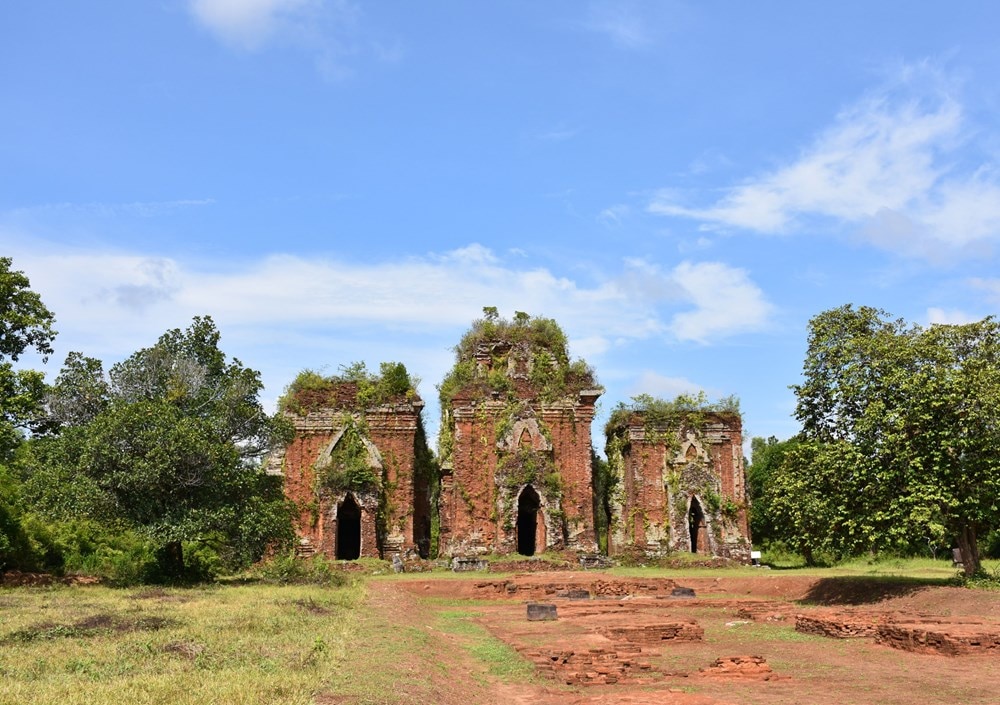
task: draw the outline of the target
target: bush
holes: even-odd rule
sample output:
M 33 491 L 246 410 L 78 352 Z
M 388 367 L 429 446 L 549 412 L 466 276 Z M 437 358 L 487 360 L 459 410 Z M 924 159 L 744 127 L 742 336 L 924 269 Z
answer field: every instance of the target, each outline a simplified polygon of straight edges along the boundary
M 328 587 L 337 587 L 345 585 L 349 582 L 349 577 L 323 556 L 318 555 L 308 559 L 297 558 L 293 552 L 276 556 L 260 564 L 251 572 L 251 576 L 266 582 L 282 585 L 297 584 L 313 584 Z
M 51 524 L 64 558 L 64 568 L 66 572 L 93 576 L 112 586 L 126 586 L 159 581 L 161 575 L 154 545 L 148 538 L 130 530 L 109 528 L 90 520 Z
M 183 546 L 184 564 L 183 579 L 187 582 L 211 582 L 217 579 L 223 572 L 223 562 L 218 552 L 212 547 L 203 543 L 184 542 Z
M 22 515 L 0 506 L 0 565 L 0 571 L 14 569 L 30 572 L 51 572 L 61 575 L 64 565 L 64 555 L 50 527 L 31 515 Z

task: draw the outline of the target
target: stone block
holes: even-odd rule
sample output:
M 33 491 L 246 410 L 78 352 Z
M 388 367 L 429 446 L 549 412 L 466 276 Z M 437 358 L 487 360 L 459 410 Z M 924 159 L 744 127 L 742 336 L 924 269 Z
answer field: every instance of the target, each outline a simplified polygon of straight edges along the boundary
M 556 605 L 547 603 L 537 603 L 529 602 L 527 605 L 527 621 L 552 621 L 558 619 Z

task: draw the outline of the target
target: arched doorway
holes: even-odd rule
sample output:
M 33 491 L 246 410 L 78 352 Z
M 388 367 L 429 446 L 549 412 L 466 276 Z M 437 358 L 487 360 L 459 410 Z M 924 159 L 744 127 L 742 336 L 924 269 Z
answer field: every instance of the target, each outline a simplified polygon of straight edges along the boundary
M 707 538 L 707 527 L 703 510 L 697 498 L 692 496 L 688 517 L 688 523 L 691 551 L 693 553 L 708 553 Z
M 531 485 L 527 485 L 522 491 L 518 500 L 518 508 L 516 528 L 517 552 L 522 555 L 529 556 L 534 555 L 537 549 L 536 542 L 536 535 L 538 531 L 539 522 L 538 518 L 540 506 L 540 497 Z
M 336 558 L 342 560 L 354 560 L 360 557 L 361 547 L 361 509 L 355 500 L 352 494 L 347 494 L 342 502 L 338 505 L 337 516 Z

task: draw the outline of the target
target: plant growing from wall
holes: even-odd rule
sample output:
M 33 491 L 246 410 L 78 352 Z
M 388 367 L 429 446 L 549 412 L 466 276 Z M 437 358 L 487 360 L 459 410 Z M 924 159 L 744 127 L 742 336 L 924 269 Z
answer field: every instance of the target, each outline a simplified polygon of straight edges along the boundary
M 711 403 L 704 392 L 699 392 L 695 395 L 683 394 L 670 401 L 644 394 L 633 397 L 631 403 L 620 402 L 612 412 L 605 426 L 606 437 L 610 438 L 631 424 L 634 418 L 641 417 L 648 442 L 664 442 L 675 450 L 679 447 L 678 432 L 684 428 L 700 431 L 704 426 L 709 414 L 740 414 L 739 399 L 734 396 L 725 397 Z
M 363 440 L 364 423 L 354 418 L 348 418 L 343 433 L 331 452 L 328 460 L 316 467 L 316 494 L 372 490 L 380 488 L 382 484 L 381 474 L 372 467 L 368 449 Z
M 524 486 L 531 485 L 543 495 L 547 503 L 547 514 L 555 522 L 561 526 L 565 518 L 559 504 L 563 495 L 563 480 L 551 458 L 546 454 L 524 448 L 511 453 L 504 454 L 498 465 L 496 477 L 501 502 L 500 513 L 504 520 L 504 529 L 510 531 L 513 527 L 511 521 L 515 513 L 514 507 L 519 493 Z
M 363 362 L 356 362 L 340 368 L 340 374 L 325 376 L 308 368 L 300 372 L 278 400 L 280 411 L 301 415 L 324 408 L 366 409 L 388 403 L 416 401 L 419 379 L 410 376 L 404 365 L 398 362 L 382 362 L 378 374 L 371 373 Z
M 623 477 L 625 470 L 623 456 L 629 445 L 628 428 L 642 424 L 645 446 L 663 444 L 666 454 L 663 480 L 670 500 L 669 513 L 677 520 L 687 517 L 690 496 L 698 496 L 716 539 L 721 539 L 722 521 L 717 519 L 731 519 L 737 517 L 740 507 L 734 501 L 722 499 L 718 479 L 697 461 L 680 466 L 673 465 L 673 458 L 680 449 L 686 431 L 693 431 L 700 436 L 706 424 L 713 415 L 739 415 L 739 400 L 735 397 L 727 397 L 711 403 L 703 392 L 693 395 L 681 395 L 670 401 L 644 395 L 634 396 L 630 404 L 620 403 L 613 411 L 605 427 L 607 441 L 606 450 L 611 472 L 617 478 Z M 624 497 L 608 495 L 599 499 L 611 506 L 623 506 Z M 595 483 L 596 488 L 606 491 Z
M 476 320 L 455 348 L 456 359 L 453 367 L 438 387 L 442 411 L 442 421 L 439 439 L 439 456 L 443 461 L 451 457 L 454 419 L 449 412 L 456 397 L 461 391 L 476 399 L 501 400 L 517 405 L 526 390 L 535 399 L 542 402 L 551 402 L 576 394 L 585 389 L 598 387 L 593 370 L 583 360 L 569 360 L 567 336 L 553 319 L 533 316 L 516 311 L 513 320 L 502 319 L 495 307 L 485 307 L 483 318 Z

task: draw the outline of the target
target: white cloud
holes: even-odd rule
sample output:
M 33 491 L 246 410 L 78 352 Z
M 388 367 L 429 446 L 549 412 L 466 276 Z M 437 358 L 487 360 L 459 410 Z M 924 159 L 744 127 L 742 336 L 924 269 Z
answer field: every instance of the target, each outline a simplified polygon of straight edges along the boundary
M 699 385 L 685 377 L 672 377 L 661 375 L 653 371 L 645 370 L 630 388 L 629 394 L 633 396 L 645 394 L 665 399 L 673 399 L 682 394 L 695 394 L 705 389 Z
M 630 215 L 631 209 L 628 205 L 622 204 L 617 204 L 602 210 L 598 215 L 597 219 L 604 225 L 610 227 L 617 227 L 621 225 L 624 219 Z
M 618 46 L 629 49 L 637 49 L 645 47 L 652 43 L 652 37 L 648 27 L 636 10 L 624 2 L 594 2 L 589 7 L 587 17 L 583 24 L 586 29 L 606 35 Z
M 960 103 L 933 69 L 925 65 L 905 68 L 899 82 L 874 94 L 839 114 L 833 124 L 791 163 L 732 187 L 715 203 L 702 207 L 686 205 L 675 190 L 662 190 L 647 207 L 651 213 L 700 220 L 707 226 L 740 229 L 773 234 L 804 232 L 806 224 L 818 218 L 853 227 L 858 236 L 872 244 L 891 251 L 934 259 L 983 253 L 1000 240 L 1000 179 L 996 168 L 965 138 L 972 132 Z
M 580 348 L 598 356 L 616 340 L 634 340 L 657 336 L 703 341 L 764 327 L 771 306 L 743 271 L 718 262 L 683 263 L 668 271 L 642 260 L 627 260 L 621 277 L 590 283 L 572 280 L 539 266 L 526 266 L 521 257 L 505 261 L 478 243 L 441 254 L 364 264 L 278 254 L 240 265 L 197 266 L 170 259 L 119 252 L 69 251 L 40 244 L 11 247 L 17 267 L 26 271 L 45 302 L 58 315 L 61 343 L 99 355 L 126 353 L 148 343 L 169 327 L 183 326 L 195 315 L 210 314 L 222 325 L 249 331 L 287 331 L 306 338 L 359 327 L 396 327 L 422 332 L 463 330 L 489 304 L 510 317 L 516 309 L 557 319 Z
M 995 303 L 1000 305 L 1000 279 L 994 278 L 989 279 L 979 278 L 971 278 L 968 283 L 975 289 L 986 292 L 986 297 Z
M 190 12 L 196 21 L 228 46 L 248 51 L 258 51 L 270 44 L 278 43 L 293 46 L 313 56 L 317 71 L 328 80 L 340 80 L 353 76 L 353 71 L 346 59 L 364 53 L 384 63 L 398 63 L 404 52 L 398 41 L 391 44 L 365 37 L 360 25 L 361 10 L 350 0 L 188 0 Z
M 673 315 L 670 328 L 678 339 L 702 342 L 739 332 L 758 330 L 766 326 L 773 309 L 761 290 L 752 282 L 745 271 L 717 262 L 692 263 L 684 261 L 674 269 L 672 278 L 683 291 L 685 299 L 694 305 L 694 310 Z
M 226 42 L 247 49 L 259 48 L 284 27 L 304 20 L 304 11 L 317 6 L 315 0 L 190 0 L 190 10 L 198 21 Z
M 951 325 L 971 323 L 982 319 L 981 318 L 957 309 L 945 309 L 936 307 L 932 307 L 927 309 L 927 318 L 928 324 L 944 324 Z

